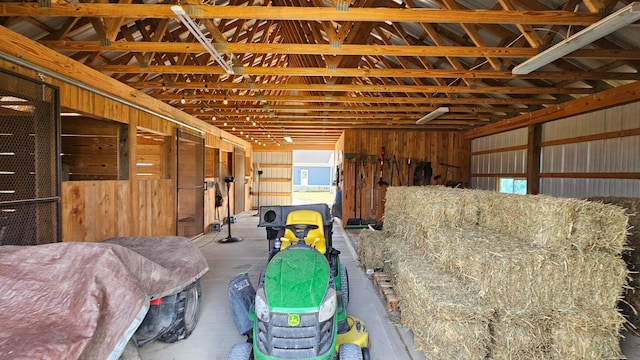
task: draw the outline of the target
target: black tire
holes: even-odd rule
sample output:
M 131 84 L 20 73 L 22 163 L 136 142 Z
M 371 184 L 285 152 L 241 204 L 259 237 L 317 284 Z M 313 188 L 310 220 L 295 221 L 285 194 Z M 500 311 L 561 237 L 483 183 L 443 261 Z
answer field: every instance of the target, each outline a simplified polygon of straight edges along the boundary
M 176 315 L 170 327 L 157 339 L 163 342 L 172 343 L 189 337 L 195 328 L 198 322 L 201 304 L 201 291 L 200 280 L 198 279 L 187 287 L 177 295 L 178 297 L 176 304 Z
M 343 302 L 345 311 L 347 307 L 349 302 L 349 281 L 347 268 L 343 265 L 341 263 L 340 268 L 340 273 L 341 289 L 343 298 Z
M 339 360 L 363 360 L 363 355 L 361 350 L 359 346 L 351 343 L 348 343 L 340 345 L 339 350 Z
M 253 347 L 251 343 L 239 343 L 234 345 L 233 346 L 227 356 L 227 360 L 247 360 L 252 359 L 252 355 Z
M 363 360 L 370 360 L 370 355 L 369 348 L 365 347 L 363 349 L 362 347 L 362 352 Z

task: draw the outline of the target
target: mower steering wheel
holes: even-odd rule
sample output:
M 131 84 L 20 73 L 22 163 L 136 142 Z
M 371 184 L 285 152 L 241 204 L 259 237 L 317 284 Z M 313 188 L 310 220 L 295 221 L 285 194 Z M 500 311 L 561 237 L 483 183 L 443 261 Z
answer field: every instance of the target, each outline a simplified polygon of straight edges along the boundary
M 314 224 L 288 224 L 287 223 L 286 228 L 293 232 L 296 237 L 300 240 L 304 240 L 307 236 L 310 231 L 313 230 L 318 229 L 318 226 Z

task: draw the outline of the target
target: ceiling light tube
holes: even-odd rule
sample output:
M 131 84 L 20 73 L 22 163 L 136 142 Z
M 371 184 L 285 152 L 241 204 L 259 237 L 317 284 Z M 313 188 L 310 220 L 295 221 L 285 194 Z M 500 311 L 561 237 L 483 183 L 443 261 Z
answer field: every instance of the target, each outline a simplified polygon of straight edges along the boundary
M 293 143 L 293 141 L 291 137 L 287 135 L 283 137 L 284 140 L 289 143 Z
M 229 75 L 235 74 L 233 70 L 226 62 L 218 52 L 211 46 L 211 42 L 207 39 L 198 26 L 187 14 L 181 6 L 177 5 L 172 5 L 171 9 L 174 13 L 187 28 L 191 33 L 198 41 L 207 51 L 219 64 Z
M 449 108 L 447 107 L 440 107 L 416 121 L 416 124 L 419 125 L 424 124 L 444 114 L 449 112 Z
M 553 46 L 520 64 L 513 68 L 512 74 L 517 75 L 526 75 L 566 55 L 591 43 L 616 31 L 640 19 L 640 2 L 633 2 L 625 7 L 565 39 Z
M 221 140 L 234 145 L 240 147 L 244 147 L 244 146 L 238 143 L 226 138 L 222 138 L 221 136 Z

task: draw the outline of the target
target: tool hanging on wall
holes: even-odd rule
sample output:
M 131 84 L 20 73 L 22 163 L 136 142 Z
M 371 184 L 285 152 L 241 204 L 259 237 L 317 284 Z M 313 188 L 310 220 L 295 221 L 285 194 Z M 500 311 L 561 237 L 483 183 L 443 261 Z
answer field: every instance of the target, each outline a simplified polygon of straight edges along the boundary
M 362 218 L 363 220 L 362 213 L 363 205 L 364 191 L 363 191 L 366 185 L 365 174 L 366 169 L 365 166 L 365 160 L 366 159 L 361 156 L 358 162 L 361 167 L 360 176 L 360 184 L 359 193 L 360 199 L 359 214 L 358 218 L 360 219 L 362 225 Z
M 362 221 L 366 224 L 374 224 L 377 222 L 375 218 L 376 218 L 375 200 L 375 184 L 374 180 L 375 178 L 376 164 L 379 162 L 375 155 L 372 155 L 369 160 L 371 165 L 370 198 L 370 208 L 369 217 L 368 217 Z
M 402 186 L 402 178 L 400 170 L 400 166 L 399 161 L 397 161 L 395 156 L 394 154 L 393 162 L 395 171 L 397 171 L 398 181 L 398 186 Z
M 345 153 L 345 157 L 349 162 L 353 164 L 354 172 L 353 203 L 353 218 L 347 219 L 346 225 L 361 225 L 362 222 L 360 218 L 357 218 L 357 198 L 358 176 L 358 160 L 355 153 Z
M 381 155 L 379 159 L 380 173 L 380 179 L 379 177 L 378 185 L 383 186 L 387 185 L 388 186 L 389 184 L 383 180 L 383 172 L 385 163 L 384 159 L 385 151 L 385 147 L 382 147 L 381 150 Z
M 432 173 L 432 169 L 431 162 L 426 162 L 422 161 L 418 163 L 414 172 L 414 176 L 413 180 L 415 185 L 420 186 L 429 185 L 431 181 Z
M 393 186 L 393 160 L 389 160 L 387 164 L 388 168 L 389 176 L 388 174 L 389 178 L 388 185 L 391 186 Z
M 439 163 L 439 165 L 446 168 L 446 173 L 445 178 L 444 185 L 448 187 L 454 187 L 454 188 L 458 187 L 462 188 L 462 182 L 456 181 L 450 181 L 449 178 L 450 173 L 450 169 L 460 169 L 461 167 L 444 163 Z

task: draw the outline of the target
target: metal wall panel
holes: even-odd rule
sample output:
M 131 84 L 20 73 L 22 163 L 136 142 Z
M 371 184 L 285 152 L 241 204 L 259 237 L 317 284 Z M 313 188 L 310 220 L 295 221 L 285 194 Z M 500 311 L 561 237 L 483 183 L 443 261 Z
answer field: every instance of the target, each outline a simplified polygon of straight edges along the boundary
M 624 137 L 545 147 L 542 149 L 541 166 L 541 173 L 577 173 L 640 172 L 640 135 Z M 543 141 L 558 140 L 640 128 L 640 102 L 637 102 L 543 124 Z M 640 180 L 626 179 L 608 179 L 568 178 L 542 178 L 541 183 L 541 193 L 556 196 L 581 198 L 593 196 L 640 196 Z
M 628 197 L 640 197 L 640 180 L 634 179 L 586 179 L 582 178 L 578 179 L 574 178 L 541 178 L 540 193 L 553 196 L 576 198 L 583 198 L 601 196 Z
M 472 140 L 471 145 L 471 152 L 477 152 L 491 150 L 508 147 L 526 145 L 528 135 L 527 128 L 523 128 L 501 133 L 480 138 Z
M 526 150 L 517 150 L 515 151 L 509 151 L 477 155 L 471 156 L 471 173 L 476 174 L 523 173 L 526 171 Z
M 541 170 L 542 176 L 539 193 L 557 196 L 581 198 L 593 196 L 623 196 L 640 197 L 640 180 L 628 179 L 610 179 L 570 178 L 572 173 L 640 172 L 640 136 L 628 136 L 610 139 L 597 140 L 542 147 L 541 152 Z M 542 124 L 542 141 L 545 142 L 640 128 L 640 102 L 620 106 Z M 471 156 L 471 174 L 525 173 L 526 169 L 526 150 L 520 151 L 500 152 Z M 477 152 L 527 144 L 527 128 L 517 130 L 472 140 L 471 146 L 472 152 Z M 495 190 L 495 178 L 475 177 L 471 179 L 471 187 L 490 190 Z M 544 177 L 544 173 L 567 173 L 567 178 Z
M 541 168 L 542 173 L 583 172 L 640 172 L 640 136 L 631 136 L 627 137 L 617 138 L 602 140 L 598 140 L 586 142 L 545 147 L 542 149 Z
M 496 190 L 496 179 L 492 177 L 472 177 L 471 180 L 471 188 L 478 189 L 494 191 Z
M 551 141 L 576 137 L 592 135 L 609 132 L 640 128 L 640 102 L 621 106 L 563 119 L 543 124 L 542 131 L 542 141 Z

